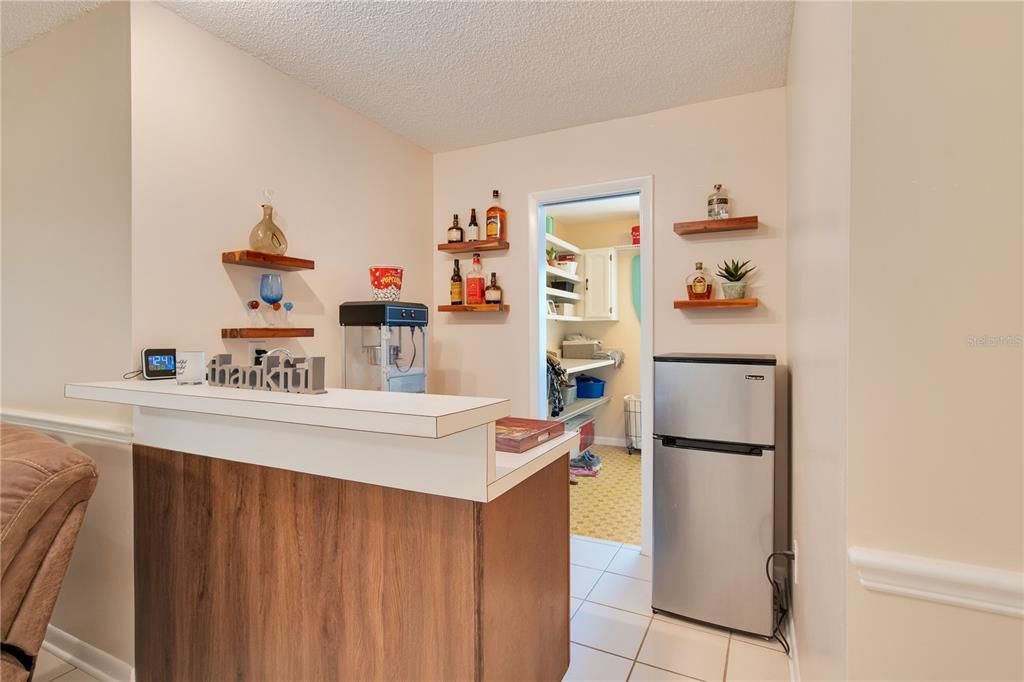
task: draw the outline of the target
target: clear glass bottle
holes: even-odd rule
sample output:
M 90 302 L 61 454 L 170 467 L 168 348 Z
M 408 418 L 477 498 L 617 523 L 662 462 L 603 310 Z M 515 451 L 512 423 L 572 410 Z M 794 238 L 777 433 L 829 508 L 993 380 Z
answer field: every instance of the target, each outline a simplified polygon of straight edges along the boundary
M 722 184 L 716 184 L 714 187 L 715 191 L 708 196 L 707 204 L 708 208 L 708 219 L 724 219 L 729 217 L 729 208 L 730 200 L 726 190 L 722 190 Z
M 502 304 L 503 291 L 496 281 L 496 274 L 492 272 L 490 275 L 490 282 L 485 291 L 485 302 L 488 304 Z
M 485 303 L 485 284 L 482 266 L 479 253 L 475 253 L 472 260 L 472 264 L 467 273 L 466 280 L 466 305 L 477 305 Z
M 712 295 L 713 281 L 710 275 L 704 270 L 702 262 L 695 262 L 696 270 L 686 278 L 687 292 L 689 300 L 705 300 L 710 299 Z
M 464 233 L 463 229 L 459 224 L 459 218 L 458 214 L 453 214 L 453 222 L 447 231 L 447 239 L 448 243 L 459 243 L 464 241 Z

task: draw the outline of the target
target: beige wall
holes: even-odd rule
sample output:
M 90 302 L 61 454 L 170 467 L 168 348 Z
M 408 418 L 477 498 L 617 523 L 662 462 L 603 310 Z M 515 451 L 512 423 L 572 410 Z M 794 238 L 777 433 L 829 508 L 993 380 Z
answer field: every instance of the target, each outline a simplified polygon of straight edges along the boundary
M 850 155 L 851 7 L 849 3 L 796 3 L 791 39 L 787 91 L 788 296 L 787 341 L 791 380 L 791 447 L 793 536 L 798 548 L 798 582 L 794 587 L 794 624 L 802 680 L 842 680 L 846 673 L 846 479 L 847 434 L 846 409 L 849 320 Z
M 848 533 L 851 544 L 1020 572 L 1024 567 L 1024 444 L 1022 440 L 1022 242 L 1022 120 L 1022 5 L 1018 3 L 855 3 L 853 9 L 852 157 L 850 253 L 849 504 Z M 1024 679 L 1024 620 L 868 593 L 851 576 L 849 592 L 849 674 L 857 679 Z M 990 346 L 972 346 L 971 337 L 1012 337 Z
M 434 318 L 434 388 L 442 392 L 511 397 L 513 414 L 529 415 L 529 319 L 533 312 L 529 303 L 528 195 L 533 192 L 649 175 L 654 176 L 654 234 L 647 236 L 654 240 L 654 352 L 681 351 L 759 352 L 785 356 L 785 93 L 781 88 L 436 155 L 434 159 L 434 241 L 441 242 L 452 213 L 489 206 L 490 189 L 500 188 L 509 217 L 510 251 L 485 258 L 485 269 L 497 272 L 512 310 L 507 316 L 439 314 Z M 761 267 L 752 292 L 764 301 L 757 310 L 681 312 L 673 309 L 671 301 L 685 294 L 684 279 L 697 259 L 715 263 L 727 257 L 751 258 Z M 763 226 L 756 233 L 732 233 L 727 236 L 682 239 L 671 230 L 674 222 L 702 217 L 707 195 L 716 181 L 725 184 L 734 195 L 738 214 L 759 214 Z M 434 257 L 434 303 L 445 301 L 452 258 L 440 254 Z M 495 349 L 500 349 L 501 361 L 494 361 Z
M 64 382 L 116 378 L 136 364 L 131 348 L 131 190 L 129 16 L 127 3 L 110 3 L 3 57 L 3 119 L 2 408 L 4 416 L 85 419 L 100 427 L 128 424 L 129 412 L 114 406 L 63 399 Z M 92 498 L 52 620 L 53 625 L 124 661 L 131 662 L 133 635 L 131 491 L 131 464 L 127 446 L 91 439 L 61 437 L 94 457 L 99 468 L 99 484 Z
M 286 298 L 296 302 L 296 324 L 316 327 L 316 338 L 280 345 L 328 357 L 328 385 L 339 385 L 341 345 L 336 306 L 342 301 L 368 298 L 368 265 L 391 262 L 406 267 L 406 299 L 430 301 L 432 266 L 430 236 L 421 227 L 431 216 L 431 154 L 152 4 L 111 4 L 84 16 L 3 58 L 3 111 L 3 409 L 43 412 L 54 418 L 87 418 L 99 423 L 128 423 L 128 413 L 104 405 L 62 399 L 65 381 L 111 379 L 138 365 L 138 351 L 146 345 L 245 353 L 244 343 L 220 341 L 220 327 L 246 325 L 243 302 L 256 296 L 259 270 L 222 266 L 219 252 L 245 247 L 265 187 L 274 189 L 279 221 L 291 241 L 289 254 L 317 260 L 316 271 L 284 275 Z M 131 464 L 126 446 L 79 438 L 66 438 L 98 459 L 100 478 L 54 618 L 54 625 L 122 660 L 132 661 Z M 47 362 L 27 366 L 23 357 L 39 358 L 41 349 Z
M 63 399 L 63 384 L 70 381 L 119 376 L 132 367 L 130 344 L 131 175 L 128 4 L 113 2 L 3 57 L 3 298 L 2 313 L 4 354 L 2 360 L 4 407 L 124 422 L 125 412 L 112 406 Z
M 631 394 L 640 395 L 640 322 L 632 303 L 632 258 L 640 253 L 638 248 L 618 251 L 617 288 L 618 320 L 613 322 L 588 322 L 584 323 L 558 322 L 549 323 L 549 335 L 553 325 L 557 325 L 555 342 L 559 342 L 566 334 L 579 332 L 603 340 L 603 348 L 623 350 L 626 360 L 621 368 L 607 367 L 587 373 L 607 381 L 606 393 L 612 400 L 591 413 L 595 419 L 595 436 L 618 442 L 625 439 L 624 396 Z M 630 227 L 639 223 L 639 216 L 632 219 L 583 224 L 562 225 L 556 221 L 556 235 L 583 249 L 606 247 L 630 243 Z
M 369 299 L 368 266 L 381 263 L 405 266 L 404 300 L 430 302 L 433 242 L 423 226 L 431 217 L 431 157 L 430 153 L 193 26 L 155 3 L 137 3 L 132 10 L 133 259 L 133 348 L 164 345 L 245 355 L 245 341 L 220 341 L 221 326 L 248 326 L 243 302 L 258 297 L 259 269 L 220 265 L 220 252 L 247 247 L 249 230 L 261 217 L 259 206 L 264 188 L 274 189 L 277 220 L 289 239 L 289 255 L 316 259 L 316 270 L 283 274 L 285 299 L 295 301 L 294 325 L 315 327 L 316 338 L 275 343 L 297 352 L 327 356 L 327 386 L 341 386 L 341 334 L 336 306 L 343 301 Z

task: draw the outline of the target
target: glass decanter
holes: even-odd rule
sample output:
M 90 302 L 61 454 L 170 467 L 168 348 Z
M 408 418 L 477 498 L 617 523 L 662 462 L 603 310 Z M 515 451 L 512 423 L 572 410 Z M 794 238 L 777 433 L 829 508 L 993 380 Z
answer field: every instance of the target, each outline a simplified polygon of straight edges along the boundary
M 273 221 L 273 207 L 271 203 L 273 193 L 269 190 L 264 193 L 264 202 L 261 206 L 263 213 L 263 218 L 253 227 L 249 237 L 250 248 L 256 251 L 280 255 L 284 255 L 287 250 L 288 242 L 282 230 Z

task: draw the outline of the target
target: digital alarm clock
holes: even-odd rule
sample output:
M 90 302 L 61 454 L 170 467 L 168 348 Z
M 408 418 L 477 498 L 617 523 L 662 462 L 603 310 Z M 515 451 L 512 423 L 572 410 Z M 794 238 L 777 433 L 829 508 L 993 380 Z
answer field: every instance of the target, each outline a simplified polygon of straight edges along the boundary
M 175 378 L 177 365 L 176 349 L 152 349 L 148 348 L 142 350 L 142 375 L 147 380 Z

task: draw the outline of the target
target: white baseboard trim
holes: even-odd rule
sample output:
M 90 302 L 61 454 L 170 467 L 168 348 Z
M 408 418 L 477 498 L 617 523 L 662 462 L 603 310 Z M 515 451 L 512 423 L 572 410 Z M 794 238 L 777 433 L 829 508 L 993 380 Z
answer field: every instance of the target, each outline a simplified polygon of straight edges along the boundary
M 134 676 L 132 666 L 128 663 L 67 633 L 51 624 L 47 628 L 47 633 L 42 647 L 49 652 L 102 682 L 131 682 Z
M 598 445 L 616 446 L 626 448 L 627 443 L 625 438 L 620 438 L 600 436 L 595 436 L 594 443 Z
M 1024 618 L 1024 573 L 1009 571 L 982 566 L 861 547 L 852 546 L 847 550 L 850 561 L 858 571 L 860 583 L 867 589 L 875 591 L 1020 618 Z
M 123 444 L 131 444 L 133 435 L 131 426 L 113 422 L 64 416 L 57 414 L 25 410 L 0 408 L 0 420 L 42 431 Z
M 800 672 L 794 616 L 791 610 L 786 622 L 786 637 L 789 643 L 790 648 L 789 659 L 790 682 L 801 682 Z

